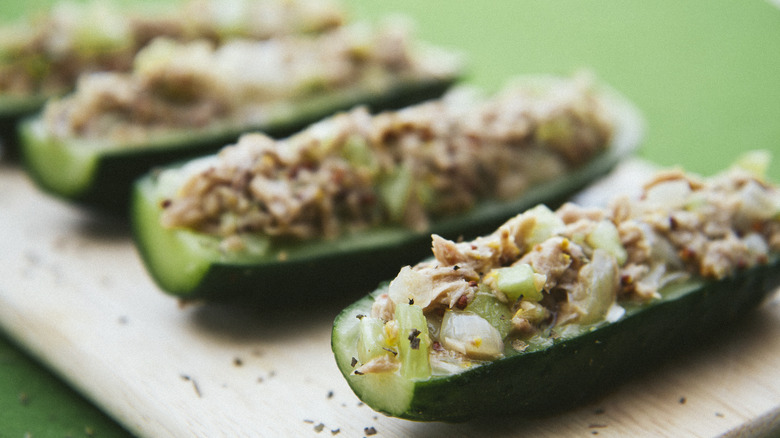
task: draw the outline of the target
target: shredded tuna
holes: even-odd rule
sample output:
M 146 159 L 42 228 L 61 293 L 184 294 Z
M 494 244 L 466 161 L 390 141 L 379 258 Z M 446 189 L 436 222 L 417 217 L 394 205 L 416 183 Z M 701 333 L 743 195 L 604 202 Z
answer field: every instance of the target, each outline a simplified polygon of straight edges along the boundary
M 75 91 L 61 99 L 49 102 L 44 109 L 44 123 L 48 134 L 57 137 L 104 141 L 123 145 L 142 144 L 149 140 L 186 129 L 239 130 L 268 123 L 292 110 L 290 106 L 299 101 L 330 97 L 337 91 L 359 88 L 388 87 L 411 80 L 437 80 L 454 76 L 460 65 L 451 54 L 439 51 L 437 56 L 422 56 L 416 52 L 414 42 L 398 36 L 410 33 L 408 27 L 392 23 L 373 29 L 356 23 L 319 34 L 285 35 L 267 40 L 232 39 L 218 46 L 206 40 L 181 42 L 166 38 L 157 38 L 137 54 L 131 72 L 104 72 L 80 76 Z
M 433 258 L 403 269 L 389 285 L 387 294 L 379 295 L 372 308 L 371 323 L 383 323 L 386 334 L 401 323 L 394 318 L 397 303 L 412 303 L 422 308 L 431 347 L 428 356 L 432 375 L 455 373 L 501 356 L 507 352 L 538 348 L 593 328 L 595 324 L 620 320 L 628 308 L 662 298 L 667 286 L 694 277 L 720 279 L 778 257 L 776 244 L 780 238 L 780 189 L 738 167 L 705 180 L 676 170 L 660 172 L 636 199 L 622 196 L 604 208 L 588 208 L 567 203 L 554 212 L 540 205 L 511 219 L 491 234 L 459 243 L 433 235 Z M 403 359 L 383 355 L 376 366 L 366 367 L 365 372 L 376 373 L 396 372 Z M 382 337 L 386 345 L 397 345 L 396 335 Z
M 543 273 L 547 278 L 545 285 L 546 290 L 550 290 L 556 286 L 558 282 L 570 268 L 574 269 L 578 269 L 584 256 L 582 249 L 577 245 L 571 242 L 565 237 L 556 236 L 548 239 L 532 248 L 519 259 L 519 263 L 528 263 L 538 273 Z
M 344 22 L 344 13 L 338 5 L 330 1 L 312 0 L 192 0 L 177 8 L 124 10 L 108 1 L 95 1 L 84 5 L 74 2 L 61 2 L 51 9 L 0 30 L 0 51 L 4 52 L 0 66 L 0 93 L 13 96 L 19 96 L 59 94 L 70 90 L 74 86 L 79 75 L 85 72 L 104 71 L 125 71 L 131 68 L 134 55 L 155 38 L 165 37 L 183 41 L 203 39 L 218 45 L 234 37 L 263 40 L 295 33 L 319 33 L 339 27 Z
M 372 306 L 371 316 L 377 318 L 387 321 L 392 320 L 395 308 L 393 302 L 389 298 L 388 294 L 380 294 L 375 300 Z
M 530 210 L 511 219 L 492 234 L 469 241 L 456 243 L 433 235 L 434 260 L 403 269 L 408 275 L 417 275 L 416 284 L 430 284 L 424 303 L 420 304 L 427 315 L 439 315 L 444 311 L 470 309 L 468 304 L 452 309 L 452 285 L 467 283 L 475 290 L 492 292 L 500 302 L 507 298 L 495 281 L 494 270 L 525 263 L 531 266 L 534 272 L 546 276 L 541 300 L 521 298 L 507 304 L 513 313 L 510 337 L 526 339 L 544 328 L 560 328 L 570 324 L 590 324 L 622 315 L 621 303 L 647 302 L 661 297 L 664 286 L 687 279 L 692 276 L 719 279 L 768 261 L 780 236 L 780 189 L 737 167 L 707 179 L 672 171 L 658 173 L 638 199 L 618 198 L 608 208 L 585 208 L 565 203 L 552 218 L 541 210 Z M 604 219 L 615 225 L 616 234 L 613 241 L 590 235 Z M 392 297 L 375 306 L 374 313 L 387 318 L 393 311 L 383 311 L 382 306 L 392 307 Z M 530 245 L 525 243 L 538 237 L 539 222 L 549 231 L 543 241 Z M 613 248 L 615 243 L 625 250 L 625 259 L 621 264 Z M 431 329 L 432 341 L 436 341 L 437 327 Z
M 278 140 L 259 135 L 244 136 L 237 144 L 223 150 L 207 169 L 191 175 L 166 205 L 163 221 L 167 227 L 184 227 L 225 237 L 237 233 L 259 233 L 272 236 L 317 237 L 331 238 L 349 231 L 391 222 L 424 231 L 431 219 L 467 210 L 483 199 L 509 199 L 519 196 L 531 185 L 552 179 L 582 164 L 608 147 L 613 130 L 606 108 L 589 83 L 576 79 L 562 81 L 545 93 L 525 87 L 509 87 L 491 99 L 481 99 L 461 88 L 442 98 L 398 111 L 370 115 L 363 107 L 329 118 L 290 138 Z M 448 259 L 448 253 L 457 254 L 434 238 L 434 254 Z M 496 255 L 500 259 L 516 258 L 519 249 L 503 245 L 506 251 Z M 507 230 L 502 239 L 513 239 L 517 230 Z M 556 125 L 555 135 L 544 127 Z M 521 136 L 516 126 L 527 126 Z M 226 201 L 225 187 L 233 193 Z M 470 267 L 481 272 L 477 262 Z

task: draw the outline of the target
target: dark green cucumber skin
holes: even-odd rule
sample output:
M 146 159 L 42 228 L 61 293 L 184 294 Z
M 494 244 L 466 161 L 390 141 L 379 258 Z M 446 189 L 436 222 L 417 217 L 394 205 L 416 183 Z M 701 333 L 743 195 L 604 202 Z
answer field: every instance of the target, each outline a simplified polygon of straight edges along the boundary
M 88 188 L 75 196 L 66 196 L 55 186 L 50 185 L 37 167 L 30 160 L 25 158 L 25 142 L 40 141 L 36 139 L 27 125 L 33 123 L 34 119 L 22 121 L 19 128 L 21 158 L 27 172 L 39 188 L 51 195 L 86 208 L 122 216 L 127 214 L 134 181 L 156 167 L 217 152 L 221 148 L 236 141 L 242 133 L 259 131 L 276 138 L 288 136 L 333 113 L 349 109 L 354 105 L 364 104 L 374 111 L 399 108 L 441 96 L 459 78 L 450 78 L 403 85 L 383 94 L 377 94 L 363 102 L 352 102 L 347 105 L 325 108 L 321 111 L 314 111 L 266 126 L 257 126 L 220 135 L 205 135 L 198 138 L 187 137 L 185 141 L 170 141 L 150 147 L 138 147 L 110 150 L 99 157 L 96 172 Z M 79 146 L 64 144 L 66 148 Z
M 148 270 L 163 290 L 185 301 L 189 300 L 239 304 L 259 308 L 275 308 L 300 304 L 316 305 L 324 303 L 334 304 L 335 299 L 342 307 L 372 289 L 378 282 L 396 275 L 400 266 L 416 262 L 430 254 L 431 232 L 451 239 L 476 237 L 494 230 L 509 217 L 543 202 L 552 208 L 564 202 L 590 182 L 609 172 L 619 161 L 620 157 L 609 153 L 598 157 L 561 179 L 547 183 L 546 190 L 530 191 L 524 196 L 510 203 L 485 202 L 469 213 L 437 221 L 426 233 L 406 230 L 390 243 L 368 248 L 339 248 L 325 256 L 266 261 L 251 265 L 213 261 L 205 275 L 195 288 L 185 291 L 166 291 L 164 276 L 149 260 L 148 251 L 155 251 L 155 243 L 138 240 L 140 233 L 135 232 L 137 246 Z M 144 197 L 138 189 L 134 196 Z M 140 226 L 136 218 L 133 227 Z
M 13 118 L 0 118 L 0 156 L 5 160 L 16 162 L 19 158 L 19 154 L 18 147 L 19 141 L 16 128 L 19 119 Z
M 605 394 L 622 383 L 715 335 L 722 326 L 741 317 L 749 317 L 749 312 L 780 286 L 780 263 L 776 258 L 772 263 L 752 268 L 722 280 L 704 282 L 702 286 L 679 297 L 652 304 L 614 323 L 608 324 L 574 338 L 558 342 L 549 348 L 504 358 L 456 375 L 434 378 L 416 383 L 412 403 L 406 412 L 392 412 L 387 414 L 412 420 L 457 422 L 483 416 L 506 415 L 533 418 L 551 415 L 574 408 Z M 371 298 L 354 304 L 370 310 Z
M 290 261 L 280 261 L 253 266 L 213 264 L 197 288 L 186 294 L 177 296 L 185 301 L 201 301 L 234 305 L 253 309 L 261 313 L 294 307 L 307 310 L 325 307 L 338 309 L 368 290 L 369 284 L 376 284 L 377 279 L 387 278 L 397 271 L 399 258 L 403 259 L 404 255 L 417 253 L 415 242 L 400 242 L 396 245 L 337 254 L 324 258 L 312 258 Z
M 29 102 L 19 103 L 18 105 L 10 106 L 6 105 L 3 111 L 0 111 L 0 156 L 5 160 L 17 163 L 20 159 L 20 140 L 18 130 L 19 124 L 39 111 L 43 105 L 44 101 L 41 97 L 31 97 Z

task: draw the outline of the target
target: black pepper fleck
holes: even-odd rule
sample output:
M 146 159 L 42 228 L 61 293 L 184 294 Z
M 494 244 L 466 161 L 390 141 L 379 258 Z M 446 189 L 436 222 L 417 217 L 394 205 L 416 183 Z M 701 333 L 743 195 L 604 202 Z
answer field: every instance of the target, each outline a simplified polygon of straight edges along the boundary
M 181 374 L 180 376 L 183 380 L 191 382 L 195 391 L 196 395 L 200 398 L 202 395 L 199 387 L 197 383 L 194 379 L 189 376 L 185 374 Z
M 365 435 L 370 436 L 377 434 L 377 430 L 372 426 L 370 427 L 365 427 L 364 430 Z
M 419 335 L 422 333 L 417 329 L 416 328 L 411 330 L 408 339 L 410 343 L 411 348 L 416 350 L 420 348 L 420 340 Z
M 669 219 L 669 226 L 672 231 L 676 230 L 679 228 L 679 224 L 675 217 L 674 216 L 670 216 Z

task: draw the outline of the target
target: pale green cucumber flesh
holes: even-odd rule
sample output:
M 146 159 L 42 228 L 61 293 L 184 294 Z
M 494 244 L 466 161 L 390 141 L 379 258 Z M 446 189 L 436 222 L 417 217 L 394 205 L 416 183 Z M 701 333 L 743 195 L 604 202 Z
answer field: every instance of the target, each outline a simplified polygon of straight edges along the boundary
M 364 104 L 375 110 L 397 108 L 440 96 L 457 78 L 446 79 L 417 81 L 403 80 L 383 90 L 357 88 L 293 104 L 278 110 L 262 126 L 192 129 L 173 133 L 143 145 L 124 145 L 55 138 L 47 135 L 41 124 L 40 115 L 25 119 L 19 125 L 20 151 L 26 169 L 37 185 L 48 193 L 69 201 L 112 213 L 126 214 L 134 180 L 156 167 L 216 152 L 221 148 L 236 141 L 241 134 L 250 131 L 260 131 L 275 137 L 287 136 L 320 119 L 338 111 L 347 110 L 355 105 Z
M 374 409 L 389 415 L 418 421 L 462 421 L 477 417 L 507 414 L 530 418 L 554 414 L 580 405 L 608 392 L 616 386 L 669 358 L 683 353 L 709 337 L 718 336 L 718 329 L 732 321 L 747 314 L 780 285 L 780 263 L 776 257 L 771 263 L 740 272 L 734 276 L 718 281 L 701 281 L 675 286 L 673 292 L 665 293 L 663 299 L 643 306 L 632 307 L 621 320 L 611 323 L 604 322 L 571 338 L 558 340 L 546 347 L 515 353 L 457 374 L 431 377 L 425 380 L 412 381 L 401 378 L 397 373 L 354 375 L 351 361 L 355 355 L 357 314 L 370 314 L 373 295 L 367 296 L 342 311 L 333 322 L 332 347 L 338 367 L 358 397 Z
M 139 181 L 139 189 L 135 190 L 133 214 L 134 229 L 137 240 L 146 242 L 151 246 L 165 247 L 165 251 L 150 251 L 142 247 L 142 256 L 147 263 L 158 268 L 150 271 L 155 280 L 165 285 L 165 288 L 174 291 L 187 291 L 195 288 L 209 267 L 207 254 L 215 250 L 208 248 L 209 240 L 198 240 L 198 235 L 184 231 L 176 232 L 171 232 L 159 226 L 149 226 L 148 218 L 158 217 L 159 204 L 156 198 L 145 197 L 140 195 L 149 188 L 144 186 L 150 184 L 149 178 Z M 159 276 L 163 272 L 175 273 L 175 275 Z
M 75 197 L 84 191 L 86 186 L 92 181 L 98 159 L 97 151 L 93 148 L 65 148 L 61 143 L 45 141 L 38 141 L 44 136 L 42 124 L 37 120 L 33 122 L 25 122 L 20 131 L 20 136 L 26 145 L 24 159 L 31 175 L 40 185 L 47 187 L 54 187 L 63 197 Z

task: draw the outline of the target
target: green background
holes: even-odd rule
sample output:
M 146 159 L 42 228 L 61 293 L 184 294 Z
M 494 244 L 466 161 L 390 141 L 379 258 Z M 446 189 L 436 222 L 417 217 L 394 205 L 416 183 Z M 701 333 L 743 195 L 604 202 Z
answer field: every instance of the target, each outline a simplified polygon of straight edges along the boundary
M 469 60 L 469 81 L 490 90 L 498 88 L 512 75 L 531 73 L 570 73 L 585 68 L 633 100 L 643 113 L 647 124 L 646 140 L 639 156 L 664 166 L 680 165 L 694 172 L 710 174 L 729 165 L 742 152 L 758 148 L 771 150 L 780 162 L 780 9 L 765 0 L 658 0 L 654 1 L 538 0 L 464 1 L 426 0 L 362 1 L 352 0 L 345 2 L 353 17 L 374 19 L 396 11 L 412 17 L 422 39 L 461 50 Z M 0 437 L 37 437 L 123 436 L 127 433 L 8 341 L 0 337 Z M 9 19 L 27 10 L 50 2 L 46 0 L 0 3 L 0 18 Z M 774 161 L 769 170 L 771 179 L 780 180 L 780 164 Z

